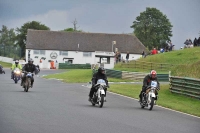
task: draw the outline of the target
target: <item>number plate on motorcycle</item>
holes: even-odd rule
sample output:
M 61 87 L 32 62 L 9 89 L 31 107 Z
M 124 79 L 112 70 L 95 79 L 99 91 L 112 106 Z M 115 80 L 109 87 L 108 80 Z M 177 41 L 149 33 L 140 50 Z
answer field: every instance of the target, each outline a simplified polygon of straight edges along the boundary
M 157 87 L 157 82 L 153 81 L 151 83 L 152 88 L 153 87 Z

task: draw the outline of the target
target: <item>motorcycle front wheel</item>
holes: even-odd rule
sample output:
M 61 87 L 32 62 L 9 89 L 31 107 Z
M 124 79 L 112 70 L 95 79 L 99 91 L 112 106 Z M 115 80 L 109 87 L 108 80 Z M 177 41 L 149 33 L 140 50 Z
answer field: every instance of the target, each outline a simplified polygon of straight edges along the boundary
M 102 95 L 101 96 L 99 103 L 99 107 L 102 108 L 104 103 L 104 97 L 106 96 Z
M 151 97 L 151 101 L 149 110 L 152 110 L 154 105 L 154 97 Z
M 26 81 L 25 91 L 28 92 L 31 82 L 31 79 L 29 77 Z

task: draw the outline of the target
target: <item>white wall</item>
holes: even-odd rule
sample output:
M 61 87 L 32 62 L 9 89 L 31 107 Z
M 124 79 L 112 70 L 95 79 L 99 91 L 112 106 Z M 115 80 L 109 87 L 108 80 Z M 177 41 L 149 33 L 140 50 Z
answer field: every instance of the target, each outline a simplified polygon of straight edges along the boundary
M 132 60 L 136 60 L 142 57 L 142 55 L 140 54 L 129 54 L 129 61 Z M 126 53 L 121 53 L 121 58 L 122 56 L 125 61 L 126 59 Z
M 68 56 L 59 55 L 59 51 L 53 50 L 45 50 L 45 55 L 38 54 L 34 54 L 33 50 L 31 49 L 26 49 L 26 60 L 28 60 L 28 50 L 32 50 L 30 52 L 30 57 L 34 60 L 34 64 L 39 64 L 41 68 L 50 69 L 50 62 L 47 61 L 52 60 L 55 62 L 56 68 L 58 68 L 58 63 L 62 63 L 65 63 L 65 59 L 64 61 L 63 58 L 74 58 L 73 60 L 73 64 L 87 64 L 85 63 L 93 64 L 97 64 L 97 63 L 99 60 L 95 58 L 96 53 L 94 52 L 92 52 L 92 57 L 83 57 L 83 52 L 77 51 L 79 52 L 75 51 L 68 51 Z M 114 66 L 114 57 L 113 59 L 112 57 L 110 62 L 113 64 L 107 64 L 106 63 L 105 68 L 107 67 L 109 70 L 109 68 L 113 68 Z M 58 55 L 56 59 L 55 59 L 51 59 L 50 54 L 53 52 L 57 53 L 57 55 Z M 47 59 L 43 60 L 42 59 L 42 63 L 40 63 L 40 59 L 43 57 Z M 35 56 L 38 56 L 38 58 L 35 58 Z M 57 59 L 57 63 L 58 62 L 56 65 L 56 61 Z
M 4 57 L 0 56 L 0 61 L 9 63 L 13 63 L 13 58 Z

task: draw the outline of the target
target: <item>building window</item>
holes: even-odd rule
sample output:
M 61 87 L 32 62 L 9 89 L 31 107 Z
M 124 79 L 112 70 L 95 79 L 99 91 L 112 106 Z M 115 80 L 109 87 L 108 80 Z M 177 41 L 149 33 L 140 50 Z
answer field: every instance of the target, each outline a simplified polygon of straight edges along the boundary
M 101 63 L 106 64 L 110 64 L 110 58 L 108 57 L 102 57 L 101 59 L 100 57 Z
M 45 50 L 34 50 L 33 53 L 37 55 L 38 54 L 45 55 Z
M 45 55 L 45 50 L 40 50 L 40 54 L 43 55 Z
M 34 54 L 39 54 L 41 52 L 38 50 L 34 50 Z
M 59 55 L 68 56 L 68 51 L 61 51 L 60 50 Z
M 92 53 L 90 52 L 83 52 L 83 57 L 91 57 L 92 55 Z

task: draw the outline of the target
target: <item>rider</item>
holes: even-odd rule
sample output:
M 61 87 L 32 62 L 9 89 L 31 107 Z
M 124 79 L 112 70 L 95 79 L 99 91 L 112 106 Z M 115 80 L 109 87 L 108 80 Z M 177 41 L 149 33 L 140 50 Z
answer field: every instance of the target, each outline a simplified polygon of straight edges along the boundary
M 0 71 L 4 70 L 3 69 L 3 67 L 0 63 Z
M 12 69 L 11 74 L 11 79 L 15 78 L 14 77 L 14 69 L 16 68 L 20 68 L 18 69 L 22 70 L 22 66 L 20 65 L 18 60 L 15 60 L 15 64 L 12 64 L 12 68 L 10 69 Z
M 146 75 L 144 79 L 143 80 L 143 84 L 142 89 L 140 93 L 139 98 L 140 98 L 139 101 L 140 103 L 142 100 L 142 93 L 144 92 L 145 93 L 147 88 L 150 84 L 152 80 L 153 80 L 157 81 L 158 85 L 158 89 L 160 89 L 160 85 L 158 81 L 156 74 L 157 76 L 157 74 L 155 70 L 153 70 L 149 73 L 151 74 Z M 156 99 L 158 94 L 156 90 Z
M 94 73 L 92 79 L 92 86 L 90 90 L 89 97 L 89 101 L 91 101 L 91 99 L 93 96 L 95 89 L 95 87 L 94 87 L 97 82 L 98 79 L 102 79 L 105 80 L 107 86 L 109 87 L 107 77 L 105 73 L 105 69 L 103 67 L 99 67 L 98 70 L 98 72 Z M 105 97 L 106 95 L 107 87 L 105 91 Z
M 32 74 L 34 71 L 36 75 L 38 73 L 38 69 L 36 67 L 33 63 L 34 62 L 32 58 L 29 58 L 28 61 L 27 65 L 26 63 L 22 70 L 26 72 L 25 73 L 22 77 L 21 84 L 22 87 L 24 80 L 25 82 L 26 74 L 27 72 L 31 72 Z M 31 83 L 31 87 L 33 87 L 33 85 L 34 79 L 32 75 Z

